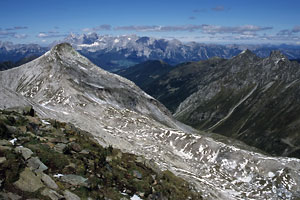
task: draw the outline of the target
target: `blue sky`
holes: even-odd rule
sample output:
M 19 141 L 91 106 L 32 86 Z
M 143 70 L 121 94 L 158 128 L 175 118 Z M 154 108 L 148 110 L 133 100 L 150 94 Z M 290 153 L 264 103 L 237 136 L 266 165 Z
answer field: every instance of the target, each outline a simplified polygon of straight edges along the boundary
M 32 43 L 47 44 L 65 37 L 71 33 L 80 34 L 94 32 L 105 35 L 117 35 L 132 34 L 170 39 L 174 38 L 184 41 L 193 41 L 209 43 L 253 43 L 257 44 L 264 43 L 278 44 L 282 43 L 295 44 L 300 44 L 300 0 L 181 0 L 67 0 L 0 0 L 1 9 L 0 16 L 0 41 L 11 41 L 15 43 Z

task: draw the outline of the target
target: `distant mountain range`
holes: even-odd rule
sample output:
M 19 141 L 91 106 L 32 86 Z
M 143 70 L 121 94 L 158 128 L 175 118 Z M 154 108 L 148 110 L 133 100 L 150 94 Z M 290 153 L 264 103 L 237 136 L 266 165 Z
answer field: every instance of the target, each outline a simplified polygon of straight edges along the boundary
M 8 61 L 0 62 L 0 71 L 1 71 L 13 68 L 21 65 L 31 61 L 37 58 L 39 56 L 37 55 L 30 55 L 32 56 L 22 58 L 21 60 L 15 62 L 11 61 Z
M 205 61 L 183 63 L 164 73 L 158 76 L 150 71 L 152 67 L 156 70 L 159 62 L 153 62 L 151 67 L 148 62 L 144 66 L 148 70 L 134 70 L 134 68 L 140 69 L 143 64 L 120 71 L 118 73 L 134 81 L 149 94 L 156 98 L 160 101 L 174 113 L 175 118 L 200 130 L 210 131 L 241 140 L 250 145 L 254 146 L 267 152 L 276 155 L 296 157 L 300 158 L 300 115 L 300 108 L 299 104 L 300 100 L 300 64 L 295 61 L 292 62 L 285 56 L 278 51 L 273 51 L 269 57 L 265 58 L 260 58 L 250 51 L 246 50 L 229 60 L 220 58 L 212 58 Z M 146 77 L 150 78 L 156 76 L 151 82 L 140 82 L 135 77 Z M 133 71 L 137 73 L 128 73 Z
M 248 48 L 260 57 L 267 57 L 272 50 L 279 50 L 290 59 L 300 59 L 300 46 L 286 45 L 221 45 L 197 43 L 195 42 L 184 43 L 178 40 L 172 39 L 174 40 L 159 39 L 150 37 L 142 37 L 134 35 L 116 36 L 99 35 L 95 33 L 88 34 L 76 35 L 72 34 L 61 41 L 54 42 L 51 47 L 61 42 L 69 42 L 74 48 L 93 62 L 102 68 L 111 71 L 116 71 L 149 60 L 161 60 L 171 65 L 175 65 L 184 62 L 205 60 L 216 56 L 227 59 L 237 55 L 242 51 Z M 12 43 L 4 42 L 0 42 L 0 62 L 7 61 L 11 61 L 15 62 L 20 59 L 34 55 L 39 56 L 46 52 L 49 48 L 31 44 L 27 45 L 13 45 Z
M 41 47 L 40 45 L 34 44 L 14 44 L 10 42 L 1 42 L 0 40 L 0 62 L 10 61 L 14 63 L 19 61 L 25 58 L 31 57 L 33 56 L 37 57 L 43 54 L 50 49 L 47 47 Z

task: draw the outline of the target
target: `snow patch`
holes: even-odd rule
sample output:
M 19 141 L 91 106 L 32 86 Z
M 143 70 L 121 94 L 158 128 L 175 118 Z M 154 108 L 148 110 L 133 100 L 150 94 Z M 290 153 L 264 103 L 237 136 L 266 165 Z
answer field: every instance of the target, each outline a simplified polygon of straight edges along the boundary
M 47 125 L 48 125 L 52 124 L 42 119 L 42 121 L 41 119 L 42 123 L 43 123 Z
M 62 174 L 55 174 L 57 175 L 53 175 L 53 177 L 58 178 L 63 177 L 61 176 L 65 176 Z
M 77 46 L 79 47 L 86 47 L 87 48 L 100 46 L 100 43 L 99 42 L 95 42 L 91 44 L 81 44 Z
M 12 145 L 15 145 L 15 143 L 17 140 L 17 138 L 15 138 L 9 141 Z
M 272 172 L 268 172 L 268 176 L 271 178 L 272 178 L 276 175 Z
M 129 199 L 132 200 L 142 200 L 139 196 L 135 195 L 134 195 Z

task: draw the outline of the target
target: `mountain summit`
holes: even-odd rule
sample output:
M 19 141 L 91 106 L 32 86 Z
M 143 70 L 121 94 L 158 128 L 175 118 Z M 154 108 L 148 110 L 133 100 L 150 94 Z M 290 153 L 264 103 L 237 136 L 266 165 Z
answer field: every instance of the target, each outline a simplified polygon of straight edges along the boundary
M 232 140 L 228 140 L 224 138 L 222 142 L 201 135 L 193 129 L 174 120 L 166 108 L 153 98 L 141 90 L 132 82 L 117 75 L 112 74 L 101 69 L 79 54 L 67 44 L 59 44 L 39 58 L 19 67 L 0 72 L 0 85 L 4 88 L 0 92 L 0 108 L 4 107 L 12 96 L 15 100 L 10 105 L 20 102 L 32 105 L 39 116 L 72 123 L 81 129 L 90 132 L 97 142 L 105 146 L 112 146 L 128 153 L 133 153 L 143 157 L 149 161 L 149 167 L 153 162 L 159 169 L 167 169 L 182 177 L 194 186 L 197 191 L 202 192 L 204 197 L 208 199 L 240 199 L 253 198 L 274 199 L 279 198 L 290 199 L 299 197 L 300 185 L 300 163 L 299 159 L 270 157 L 250 150 L 254 150 L 245 145 Z M 128 170 L 125 165 L 121 170 Z

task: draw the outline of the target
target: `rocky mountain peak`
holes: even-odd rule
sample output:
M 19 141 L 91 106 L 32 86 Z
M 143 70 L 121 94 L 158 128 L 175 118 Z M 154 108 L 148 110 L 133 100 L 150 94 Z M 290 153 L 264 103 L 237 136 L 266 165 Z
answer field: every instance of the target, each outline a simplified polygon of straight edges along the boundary
M 250 59 L 251 60 L 258 59 L 258 56 L 248 49 L 247 49 L 243 51 L 237 56 L 237 57 L 245 59 Z
M 52 53 L 60 53 L 58 54 L 67 53 L 76 52 L 71 45 L 72 44 L 66 43 L 61 43 L 56 45 L 49 51 Z
M 270 57 L 268 57 L 272 60 L 276 60 L 274 61 L 279 60 L 283 60 L 287 61 L 289 59 L 287 57 L 278 50 L 275 50 L 270 53 Z
M 278 66 L 279 63 L 284 63 L 288 64 L 290 62 L 288 58 L 278 50 L 273 50 L 275 51 L 271 51 L 270 55 L 267 59 L 266 57 L 266 61 L 272 63 L 275 67 L 276 69 L 276 65 L 278 68 L 279 64 Z
M 272 58 L 281 58 L 286 57 L 278 50 L 273 50 L 275 51 L 271 51 L 270 56 Z

